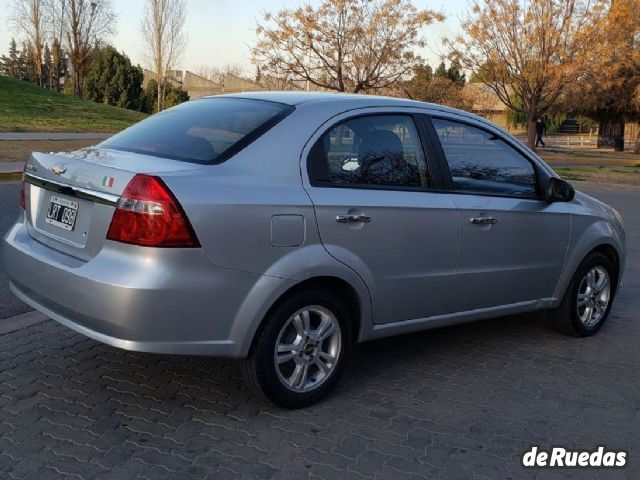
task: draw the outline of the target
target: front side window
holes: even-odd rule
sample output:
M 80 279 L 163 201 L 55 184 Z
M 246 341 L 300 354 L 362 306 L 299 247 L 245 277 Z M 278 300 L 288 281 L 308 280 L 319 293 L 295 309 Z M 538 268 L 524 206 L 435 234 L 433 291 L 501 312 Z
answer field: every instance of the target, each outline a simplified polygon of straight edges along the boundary
M 537 196 L 535 169 L 530 162 L 512 147 L 496 135 L 481 129 L 453 121 L 435 118 L 432 121 L 443 149 L 453 180 L 455 188 L 459 190 L 507 195 L 530 196 Z
M 246 145 L 249 141 L 291 111 L 292 107 L 272 102 L 257 100 L 234 98 L 207 98 L 184 103 L 154 115 L 114 136 L 99 145 L 102 148 L 109 148 L 197 163 L 217 163 L 229 152 Z
M 340 186 L 366 186 L 423 188 L 431 184 L 419 136 L 412 117 L 403 115 L 380 115 L 354 118 L 333 127 L 320 138 L 312 150 L 310 157 L 310 171 L 313 181 Z

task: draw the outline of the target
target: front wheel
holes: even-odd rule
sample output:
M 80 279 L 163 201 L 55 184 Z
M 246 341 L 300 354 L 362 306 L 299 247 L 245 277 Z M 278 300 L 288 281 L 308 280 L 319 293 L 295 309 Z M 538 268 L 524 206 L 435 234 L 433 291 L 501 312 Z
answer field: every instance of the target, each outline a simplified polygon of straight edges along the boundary
M 327 290 L 314 288 L 296 293 L 281 303 L 268 315 L 249 356 L 244 363 L 244 372 L 248 384 L 256 393 L 277 404 L 287 408 L 300 408 L 316 403 L 333 389 L 344 369 L 351 347 L 351 329 L 347 310 L 339 299 Z
M 560 330 L 571 335 L 583 337 L 595 334 L 603 325 L 608 317 L 615 292 L 617 274 L 611 261 L 603 254 L 595 252 L 585 258 L 578 268 L 567 290 L 560 306 L 551 312 Z

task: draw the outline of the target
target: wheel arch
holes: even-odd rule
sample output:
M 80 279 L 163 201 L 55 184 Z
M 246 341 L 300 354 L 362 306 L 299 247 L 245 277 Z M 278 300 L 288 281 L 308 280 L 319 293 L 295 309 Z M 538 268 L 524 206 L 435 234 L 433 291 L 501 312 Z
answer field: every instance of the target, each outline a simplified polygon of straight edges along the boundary
M 248 355 L 251 351 L 254 345 L 255 341 L 264 325 L 266 318 L 286 299 L 299 292 L 314 288 L 320 288 L 329 291 L 337 296 L 347 309 L 349 313 L 349 319 L 352 330 L 353 340 L 356 341 L 360 338 L 362 329 L 367 317 L 370 313 L 370 301 L 368 297 L 364 298 L 362 294 L 348 281 L 338 276 L 332 275 L 317 275 L 305 279 L 295 283 L 279 294 L 270 304 L 251 332 L 250 339 L 243 348 L 243 354 Z
M 597 252 L 602 254 L 610 260 L 614 267 L 615 271 L 616 278 L 614 283 L 617 287 L 617 283 L 620 276 L 620 257 L 615 247 L 610 243 L 602 243 L 591 250 L 585 257 L 593 253 Z
M 600 238 L 587 246 L 574 250 L 574 254 L 569 257 L 566 267 L 558 284 L 555 295 L 557 301 L 561 302 L 580 264 L 590 255 L 596 252 L 602 254 L 610 260 L 614 266 L 616 278 L 615 277 L 614 288 L 618 287 L 620 282 L 622 271 L 621 271 L 623 259 L 622 253 L 618 246 L 609 238 Z

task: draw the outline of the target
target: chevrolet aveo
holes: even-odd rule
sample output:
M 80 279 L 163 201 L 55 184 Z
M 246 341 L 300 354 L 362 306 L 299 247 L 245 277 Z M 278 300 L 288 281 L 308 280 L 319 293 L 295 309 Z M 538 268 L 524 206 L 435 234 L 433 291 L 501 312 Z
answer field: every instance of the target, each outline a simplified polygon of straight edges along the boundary
M 608 317 L 625 262 L 625 237 L 620 215 L 609 206 L 576 191 L 515 138 L 480 117 L 440 106 L 391 98 L 329 94 L 259 93 L 197 99 L 148 118 L 93 148 L 67 153 L 33 153 L 25 167 L 20 217 L 4 239 L 4 257 L 13 292 L 26 303 L 64 325 L 103 343 L 130 350 L 168 354 L 207 355 L 242 358 L 249 386 L 267 398 L 285 407 L 301 407 L 317 401 L 335 387 L 355 342 L 490 317 L 543 309 L 550 310 L 563 330 L 581 337 L 597 332 Z

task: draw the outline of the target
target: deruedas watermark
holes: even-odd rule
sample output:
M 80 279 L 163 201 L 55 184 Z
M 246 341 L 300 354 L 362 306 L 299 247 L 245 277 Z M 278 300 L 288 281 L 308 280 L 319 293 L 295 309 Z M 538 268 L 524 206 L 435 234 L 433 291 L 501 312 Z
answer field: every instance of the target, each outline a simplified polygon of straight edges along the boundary
M 522 454 L 521 462 L 523 467 L 528 468 L 622 468 L 627 464 L 628 458 L 628 452 L 624 450 L 614 450 L 608 449 L 605 445 L 601 445 L 592 450 L 580 449 L 572 449 L 559 446 L 554 446 L 546 449 L 538 445 L 533 445 Z

